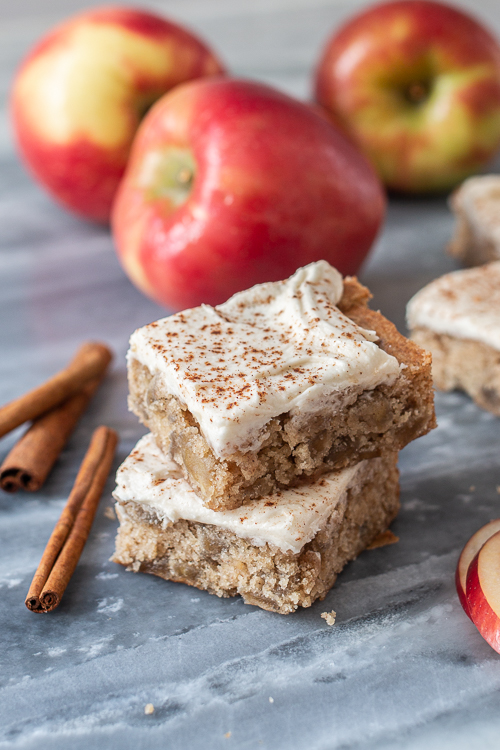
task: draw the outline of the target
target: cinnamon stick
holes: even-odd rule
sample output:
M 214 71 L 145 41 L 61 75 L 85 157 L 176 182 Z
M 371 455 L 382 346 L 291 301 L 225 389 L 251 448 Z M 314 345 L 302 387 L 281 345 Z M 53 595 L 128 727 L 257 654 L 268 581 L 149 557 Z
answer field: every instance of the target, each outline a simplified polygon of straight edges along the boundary
M 0 467 L 0 488 L 7 492 L 15 492 L 19 490 L 36 491 L 42 486 L 76 425 L 102 380 L 104 371 L 101 376 L 88 382 L 81 391 L 34 421 L 32 425 L 11 450 Z
M 0 408 L 0 437 L 6 434 L 25 422 L 36 418 L 58 405 L 81 390 L 88 381 L 99 376 L 104 372 L 112 358 L 112 353 L 106 345 L 96 342 L 86 342 L 80 348 L 68 366 L 37 388 Z
M 66 504 L 48 542 L 34 577 L 25 601 L 26 606 L 33 612 L 48 612 L 57 607 L 76 566 L 88 536 L 102 492 L 112 464 L 118 438 L 115 431 L 102 425 L 94 431 L 91 441 Z

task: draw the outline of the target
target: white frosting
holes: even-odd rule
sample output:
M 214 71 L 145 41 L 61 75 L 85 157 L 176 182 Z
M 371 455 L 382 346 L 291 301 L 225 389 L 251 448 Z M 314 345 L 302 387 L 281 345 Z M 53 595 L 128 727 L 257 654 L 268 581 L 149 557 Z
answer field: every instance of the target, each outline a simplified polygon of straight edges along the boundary
M 353 486 L 366 469 L 366 460 L 344 470 L 327 474 L 312 484 L 277 492 L 233 510 L 214 511 L 207 508 L 185 480 L 178 466 L 158 450 L 151 434 L 147 434 L 138 443 L 135 448 L 118 469 L 114 496 L 119 502 L 134 501 L 152 509 L 163 523 L 174 523 L 181 519 L 216 526 L 234 533 L 258 546 L 268 543 L 274 545 L 284 552 L 289 551 L 297 553 L 314 537 L 337 506 L 341 506 L 348 488 Z
M 465 213 L 469 222 L 470 228 L 477 237 L 493 242 L 500 253 L 500 175 L 485 175 L 469 178 L 463 183 L 457 192 L 455 199 Z
M 179 399 L 195 417 L 205 438 L 216 455 L 221 458 L 238 451 L 257 450 L 266 437 L 265 426 L 273 417 L 289 412 L 293 415 L 317 410 L 339 402 L 339 397 L 374 388 L 383 383 L 392 383 L 400 373 L 399 362 L 377 346 L 375 333 L 361 329 L 335 307 L 343 293 L 342 276 L 324 260 L 299 269 L 289 280 L 262 284 L 237 294 L 216 308 L 204 305 L 165 318 L 135 331 L 130 340 L 129 360 L 136 359 L 149 369 L 167 391 Z
M 450 273 L 432 282 L 417 293 L 410 301 L 407 308 L 407 320 L 409 329 L 425 328 L 439 334 L 444 334 L 457 338 L 478 341 L 500 351 L 500 260 L 486 265 Z

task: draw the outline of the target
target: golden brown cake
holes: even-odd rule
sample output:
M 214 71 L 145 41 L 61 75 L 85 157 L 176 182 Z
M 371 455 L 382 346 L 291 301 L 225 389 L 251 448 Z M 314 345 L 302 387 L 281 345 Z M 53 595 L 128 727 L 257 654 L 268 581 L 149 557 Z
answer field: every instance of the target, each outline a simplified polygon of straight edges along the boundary
M 185 477 L 210 509 L 226 510 L 328 472 L 356 464 L 362 460 L 397 451 L 435 426 L 430 355 L 398 333 L 395 327 L 380 314 L 366 307 L 371 294 L 353 278 L 343 279 L 325 260 L 302 268 L 286 281 L 259 285 L 237 295 L 216 308 L 201 306 L 145 326 L 133 334 L 128 356 L 130 407 L 151 431 L 162 450 L 179 464 Z

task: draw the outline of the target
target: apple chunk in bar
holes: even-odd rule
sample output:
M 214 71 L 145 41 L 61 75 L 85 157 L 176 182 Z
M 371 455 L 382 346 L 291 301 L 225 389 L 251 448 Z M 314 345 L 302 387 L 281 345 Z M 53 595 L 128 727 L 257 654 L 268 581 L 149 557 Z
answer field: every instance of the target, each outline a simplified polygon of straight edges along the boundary
M 327 473 L 312 483 L 276 492 L 260 500 L 250 501 L 241 508 L 217 512 L 207 508 L 183 477 L 179 467 L 159 450 L 152 435 L 143 437 L 118 471 L 115 494 L 117 515 L 120 523 L 113 560 L 136 572 L 147 572 L 169 580 L 186 583 L 223 597 L 240 594 L 247 603 L 283 614 L 291 613 L 299 606 L 308 607 L 317 599 L 323 599 L 346 563 L 353 559 L 387 528 L 396 515 L 399 507 L 397 453 L 363 461 L 340 471 Z
M 201 306 L 171 316 L 137 330 L 132 336 L 128 356 L 130 407 L 154 435 L 161 450 L 181 466 L 187 480 L 211 510 L 235 509 L 244 502 L 382 454 L 397 451 L 435 426 L 430 356 L 404 337 L 382 315 L 367 308 L 370 293 L 354 279 L 345 279 L 324 260 L 303 267 L 286 281 L 262 284 L 237 294 L 219 307 Z
M 412 338 L 432 354 L 432 366 L 434 382 L 440 390 L 448 391 L 458 389 L 466 391 L 478 405 L 500 417 L 500 260 L 486 265 L 453 272 L 436 279 L 417 293 L 408 303 L 407 318 Z

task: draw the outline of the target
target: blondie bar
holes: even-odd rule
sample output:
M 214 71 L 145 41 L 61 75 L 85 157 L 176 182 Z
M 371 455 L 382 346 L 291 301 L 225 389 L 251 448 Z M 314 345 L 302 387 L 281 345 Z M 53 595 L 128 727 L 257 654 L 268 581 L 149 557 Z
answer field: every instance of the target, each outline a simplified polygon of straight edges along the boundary
M 152 573 L 166 579 L 189 584 L 223 597 L 240 594 L 247 603 L 283 614 L 291 613 L 299 606 L 306 607 L 325 596 L 346 563 L 354 558 L 387 528 L 397 513 L 399 505 L 397 454 L 387 454 L 382 457 L 364 461 L 346 469 L 326 474 L 315 482 L 285 490 L 279 490 L 263 499 L 248 502 L 243 508 L 217 512 L 207 508 L 183 477 L 179 467 L 161 452 L 150 434 L 143 437 L 117 472 L 116 510 L 120 523 L 113 560 L 136 572 Z
M 500 175 L 485 175 L 468 178 L 452 195 L 450 201 L 450 205 L 456 217 L 456 223 L 454 235 L 448 247 L 449 253 L 468 266 L 474 266 L 500 259 Z

